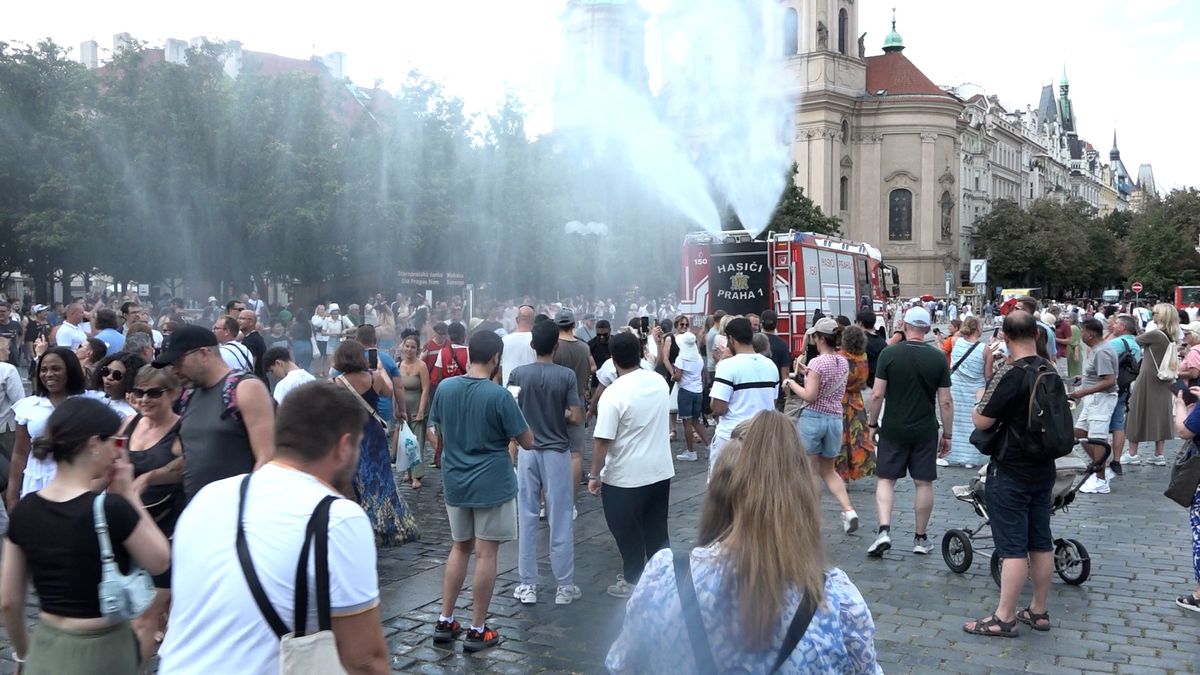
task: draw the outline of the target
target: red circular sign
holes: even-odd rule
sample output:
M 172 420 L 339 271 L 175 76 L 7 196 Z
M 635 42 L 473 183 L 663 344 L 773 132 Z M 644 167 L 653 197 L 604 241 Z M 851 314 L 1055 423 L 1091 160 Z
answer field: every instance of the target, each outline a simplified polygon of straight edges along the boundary
M 1131 285 L 1131 289 L 1136 293 L 1140 293 L 1143 289 L 1143 285 L 1139 282 L 1135 282 Z

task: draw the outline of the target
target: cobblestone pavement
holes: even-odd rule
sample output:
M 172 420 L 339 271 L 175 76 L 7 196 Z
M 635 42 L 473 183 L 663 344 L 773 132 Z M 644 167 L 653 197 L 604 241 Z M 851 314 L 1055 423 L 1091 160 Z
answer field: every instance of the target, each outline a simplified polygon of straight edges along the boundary
M 1173 600 L 1193 583 L 1187 512 L 1161 496 L 1169 471 L 1166 467 L 1128 467 L 1109 495 L 1080 495 L 1077 503 L 1052 521 L 1055 536 L 1080 539 L 1092 557 L 1091 578 L 1082 586 L 1069 586 L 1055 579 L 1048 603 L 1055 627 L 1047 634 L 1025 629 L 1017 640 L 972 637 L 961 630 L 962 622 L 992 612 L 999 594 L 988 573 L 989 550 L 977 552 L 972 567 L 962 575 L 949 572 L 938 550 L 923 558 L 909 552 L 913 527 L 911 482 L 900 483 L 893 526 L 894 548 L 880 561 L 864 555 L 876 525 L 872 478 L 851 484 L 849 494 L 864 524 L 858 535 L 842 535 L 835 502 L 825 494 L 822 513 L 828 561 L 846 571 L 869 602 L 876 624 L 878 657 L 886 672 L 1021 673 L 1127 673 L 1200 672 L 1200 618 L 1177 608 Z M 522 606 L 511 597 L 517 580 L 515 541 L 500 548 L 498 581 L 489 622 L 500 629 L 504 639 L 497 647 L 471 656 L 462 652 L 461 643 L 435 647 L 430 634 L 440 607 L 442 568 L 450 543 L 437 470 L 429 470 L 422 491 L 400 488 L 422 526 L 422 540 L 380 555 L 381 612 L 395 672 L 456 673 L 602 672 L 604 657 L 621 624 L 625 603 L 603 592 L 620 570 L 620 559 L 596 499 L 581 490 L 576 531 L 576 581 L 585 595 L 568 607 L 555 606 L 549 590 L 536 606 Z M 677 463 L 669 519 L 674 547 L 693 543 L 703 499 L 705 463 Z M 946 529 L 975 527 L 979 521 L 969 506 L 951 498 L 950 486 L 967 483 L 974 470 L 942 469 L 929 536 L 937 548 Z M 470 590 L 461 596 L 455 616 L 469 618 Z M 553 590 L 548 560 L 541 559 L 542 577 Z M 13 663 L 0 660 L 0 672 L 11 672 Z M 1179 447 L 1168 443 L 1168 458 Z M 544 522 L 541 551 L 546 551 Z

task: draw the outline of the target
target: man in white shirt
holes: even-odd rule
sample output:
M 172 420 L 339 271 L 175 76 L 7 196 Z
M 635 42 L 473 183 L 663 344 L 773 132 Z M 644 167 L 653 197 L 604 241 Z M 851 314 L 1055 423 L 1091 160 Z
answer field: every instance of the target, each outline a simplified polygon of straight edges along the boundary
M 65 320 L 57 329 L 55 336 L 55 346 L 68 347 L 73 351 L 89 337 L 80 325 L 84 317 L 84 309 L 82 303 L 72 302 L 65 311 Z
M 669 390 L 664 379 L 656 373 L 639 367 L 642 350 L 639 338 L 629 333 L 620 333 L 612 337 L 610 350 L 619 375 L 599 399 L 591 469 L 588 491 L 602 498 L 606 522 L 615 539 L 623 561 L 623 574 L 606 590 L 612 597 L 629 598 L 648 560 L 659 550 L 669 547 L 667 524 L 670 481 L 674 474 L 669 433 Z
M 236 318 L 226 315 L 217 318 L 212 327 L 212 331 L 216 336 L 220 344 L 219 349 L 221 357 L 229 368 L 243 371 L 253 374 L 255 370 L 254 365 L 255 361 L 253 355 L 248 348 L 236 340 L 239 330 L 238 322 Z
M 277 414 L 276 449 L 273 460 L 255 473 L 216 481 L 202 488 L 178 520 L 173 544 L 172 601 L 169 630 L 160 653 L 159 673 L 208 675 L 225 672 L 279 673 L 280 632 L 295 631 L 294 580 L 306 527 L 319 503 L 327 497 L 340 497 L 331 485 L 349 483 L 358 466 L 359 444 L 366 414 L 353 394 L 330 383 L 311 383 L 292 392 Z M 331 624 L 341 665 L 348 673 L 390 673 L 389 653 L 382 633 L 374 535 L 366 513 L 350 499 L 334 498 L 328 509 L 328 560 Z M 246 569 L 239 561 L 238 522 L 244 523 L 245 552 L 269 606 L 266 613 L 252 595 Z M 316 584 L 310 572 L 306 630 L 317 632 Z M 267 619 L 268 614 L 278 621 L 274 629 Z
M 535 314 L 534 308 L 530 305 L 522 305 L 518 310 L 515 320 L 516 324 L 516 330 L 504 336 L 499 375 L 501 386 L 507 386 L 510 373 L 520 366 L 536 362 L 536 354 L 531 344 L 532 336 L 531 332 Z
M 725 332 L 733 355 L 720 360 L 717 364 L 710 393 L 712 413 L 719 418 L 710 448 L 709 471 L 715 466 L 721 447 L 732 437 L 734 427 L 764 410 L 774 410 L 779 386 L 779 370 L 770 359 L 755 352 L 752 342 L 754 334 L 751 322 L 744 318 L 736 318 L 728 322 Z
M 297 365 L 293 360 L 289 350 L 284 347 L 272 347 L 266 351 L 263 357 L 265 372 L 270 372 L 277 380 L 273 393 L 273 397 L 278 404 L 282 404 L 285 398 L 294 390 L 302 385 L 315 379 L 311 374 Z

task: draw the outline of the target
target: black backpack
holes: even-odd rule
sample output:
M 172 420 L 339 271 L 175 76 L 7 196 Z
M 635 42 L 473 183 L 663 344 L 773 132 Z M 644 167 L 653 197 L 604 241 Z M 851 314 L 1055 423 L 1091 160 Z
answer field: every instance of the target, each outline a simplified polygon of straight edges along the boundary
M 1015 451 L 1024 457 L 1037 461 L 1054 460 L 1070 453 L 1076 442 L 1072 412 L 1064 383 L 1052 363 L 1042 359 L 1037 365 L 1017 364 L 1024 374 L 1024 384 L 1029 392 L 1028 407 L 1028 426 L 1020 435 L 1022 442 L 1016 449 L 1011 442 L 1003 449 L 1001 460 Z
M 1132 384 L 1137 378 L 1139 374 L 1141 364 L 1135 357 L 1131 346 L 1125 341 L 1125 349 L 1119 357 L 1118 363 L 1117 376 L 1118 392 L 1123 394 L 1128 392 Z M 1124 336 L 1120 339 L 1124 342 Z

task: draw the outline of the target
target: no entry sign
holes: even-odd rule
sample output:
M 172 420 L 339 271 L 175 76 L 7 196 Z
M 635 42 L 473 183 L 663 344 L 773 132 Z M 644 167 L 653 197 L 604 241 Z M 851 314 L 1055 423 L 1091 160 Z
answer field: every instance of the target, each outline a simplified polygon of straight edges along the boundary
M 1139 282 L 1135 282 L 1131 285 L 1131 289 L 1136 293 L 1140 293 L 1143 289 L 1143 285 Z

